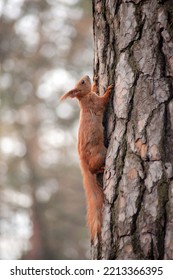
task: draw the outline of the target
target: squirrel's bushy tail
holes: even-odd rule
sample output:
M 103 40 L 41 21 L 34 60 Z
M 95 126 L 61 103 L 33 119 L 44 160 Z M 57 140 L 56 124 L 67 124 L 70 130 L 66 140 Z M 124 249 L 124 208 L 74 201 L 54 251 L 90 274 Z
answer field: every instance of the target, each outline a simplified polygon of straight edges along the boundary
M 99 236 L 97 237 L 100 238 L 102 222 L 102 214 L 103 196 L 103 192 L 101 188 L 98 184 L 96 179 L 96 175 L 91 173 L 89 170 L 88 166 L 85 162 L 81 162 L 81 166 L 83 175 L 83 181 L 86 194 L 87 204 L 87 220 L 90 230 L 91 241 L 92 240 L 94 240 L 95 236 Z

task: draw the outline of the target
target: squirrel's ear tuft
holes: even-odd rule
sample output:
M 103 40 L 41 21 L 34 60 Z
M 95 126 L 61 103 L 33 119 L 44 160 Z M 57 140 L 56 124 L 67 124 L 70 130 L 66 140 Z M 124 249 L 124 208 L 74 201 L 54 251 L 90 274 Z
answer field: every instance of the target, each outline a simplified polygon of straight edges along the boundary
M 66 93 L 61 97 L 60 96 L 60 101 L 62 101 L 68 98 L 72 98 L 76 97 L 76 93 L 79 91 L 77 89 L 73 89 L 71 90 Z

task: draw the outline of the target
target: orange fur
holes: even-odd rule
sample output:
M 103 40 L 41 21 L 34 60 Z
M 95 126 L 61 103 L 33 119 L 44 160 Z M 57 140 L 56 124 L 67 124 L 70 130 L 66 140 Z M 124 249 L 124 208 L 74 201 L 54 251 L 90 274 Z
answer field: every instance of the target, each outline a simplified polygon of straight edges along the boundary
M 106 149 L 104 145 L 104 140 L 103 127 L 102 123 L 104 111 L 109 99 L 109 95 L 112 88 L 112 85 L 108 87 L 104 95 L 99 97 L 95 92 L 97 92 L 96 78 L 94 84 L 91 89 L 91 82 L 89 76 L 83 76 L 73 89 L 68 92 L 61 97 L 61 101 L 67 98 L 76 98 L 79 100 L 80 110 L 80 125 L 78 135 L 78 150 L 83 178 L 84 186 L 86 194 L 87 204 L 88 207 L 87 212 L 87 219 L 90 230 L 90 236 L 92 241 L 97 235 L 99 239 L 101 233 L 102 219 L 103 192 L 96 179 L 96 174 L 101 172 L 103 173 L 105 161 L 106 153 Z

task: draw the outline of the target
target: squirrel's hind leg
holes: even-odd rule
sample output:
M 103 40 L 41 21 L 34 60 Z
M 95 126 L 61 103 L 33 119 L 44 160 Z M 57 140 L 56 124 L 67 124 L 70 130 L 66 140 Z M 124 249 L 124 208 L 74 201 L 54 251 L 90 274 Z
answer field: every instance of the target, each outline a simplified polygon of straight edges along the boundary
M 90 172 L 94 174 L 103 173 L 104 171 L 105 162 L 106 154 L 106 148 L 104 149 L 95 155 L 91 156 L 89 160 L 89 164 L 88 162 Z

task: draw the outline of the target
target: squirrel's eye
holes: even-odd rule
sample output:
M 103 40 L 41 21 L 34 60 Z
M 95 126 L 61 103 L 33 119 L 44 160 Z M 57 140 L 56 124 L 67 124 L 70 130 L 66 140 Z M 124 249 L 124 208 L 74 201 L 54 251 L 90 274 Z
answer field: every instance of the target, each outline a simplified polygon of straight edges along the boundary
M 83 80 L 82 79 L 81 84 L 84 84 L 86 82 Z

